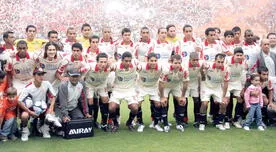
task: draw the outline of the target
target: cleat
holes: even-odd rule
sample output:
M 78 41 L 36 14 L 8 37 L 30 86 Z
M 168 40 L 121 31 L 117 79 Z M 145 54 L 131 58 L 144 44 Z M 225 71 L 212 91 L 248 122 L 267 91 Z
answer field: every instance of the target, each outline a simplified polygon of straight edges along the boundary
M 224 125 L 225 130 L 226 129 L 230 129 L 230 123 L 228 122 L 227 121 Z
M 199 124 L 199 131 L 204 131 L 205 129 L 205 125 L 203 124 Z
M 159 127 L 161 126 L 157 124 L 157 125 L 154 126 L 154 127 L 157 131 L 162 132 L 164 131 L 163 128 Z
M 258 126 L 258 130 L 261 131 L 265 131 L 265 130 L 263 126 Z
M 170 130 L 170 126 L 164 126 L 164 132 L 169 132 Z
M 49 131 L 50 130 L 49 125 L 43 124 L 45 125 L 42 125 L 39 129 L 39 133 L 40 131 L 43 135 L 43 138 L 51 138 Z
M 28 127 L 24 127 L 23 129 L 22 127 L 22 131 L 21 140 L 24 141 L 28 141 L 28 137 L 30 134 Z
M 154 128 L 154 122 L 153 120 L 149 126 L 149 128 Z
M 217 124 L 216 127 L 217 128 L 222 131 L 226 130 L 222 124 Z
M 176 125 L 176 129 L 182 132 L 184 132 L 184 128 L 183 125 Z
M 250 128 L 248 126 L 244 126 L 243 129 L 247 131 L 250 131 Z
M 237 128 L 242 128 L 241 124 L 238 122 L 234 122 L 233 125 Z
M 138 132 L 143 132 L 143 131 L 145 127 L 146 126 L 142 124 L 138 126 L 137 131 Z

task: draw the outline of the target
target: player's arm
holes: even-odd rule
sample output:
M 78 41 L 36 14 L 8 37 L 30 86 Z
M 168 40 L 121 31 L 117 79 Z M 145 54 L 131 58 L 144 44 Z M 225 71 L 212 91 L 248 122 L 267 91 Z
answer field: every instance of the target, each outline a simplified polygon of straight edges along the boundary
M 47 82 L 48 84 L 47 83 L 48 87 L 47 95 L 50 99 L 50 105 L 48 109 L 47 113 L 54 113 L 54 109 L 56 98 L 56 94 L 52 86 L 49 82 Z
M 17 101 L 18 103 L 18 107 L 31 115 L 31 116 L 35 117 L 35 118 L 39 116 L 40 115 L 38 115 L 33 111 L 32 111 L 28 108 L 27 108 L 23 102 Z

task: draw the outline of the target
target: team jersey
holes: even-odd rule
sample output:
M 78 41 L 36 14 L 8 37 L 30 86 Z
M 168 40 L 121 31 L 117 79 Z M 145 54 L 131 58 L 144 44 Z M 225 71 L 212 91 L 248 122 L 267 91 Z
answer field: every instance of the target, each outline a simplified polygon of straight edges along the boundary
M 201 81 L 209 88 L 215 88 L 222 87 L 223 82 L 225 81 L 229 81 L 230 78 L 229 73 L 229 72 L 226 66 L 221 67 L 223 68 L 217 69 L 216 68 L 216 63 L 212 62 L 209 62 L 204 64 L 204 68 L 206 69 L 205 78 L 206 76 L 205 81 Z
M 178 42 L 181 38 L 177 36 L 173 37 L 175 38 L 167 37 L 166 36 L 166 41 L 171 44 L 177 44 Z
M 122 40 L 121 42 L 115 45 L 115 49 L 116 55 L 117 60 L 121 59 L 121 57 L 123 53 L 128 51 L 129 52 L 134 56 L 135 50 L 134 46 L 132 45 L 134 45 L 132 41 L 131 41 L 129 45 L 125 45 L 125 44 Z
M 202 51 L 201 56 L 203 60 L 204 58 L 204 60 L 209 62 L 210 61 L 214 61 L 215 59 L 216 54 L 221 53 L 222 53 L 222 49 L 220 44 L 219 41 L 216 40 L 213 44 L 210 44 L 206 41 L 208 40 L 205 40 L 202 45 L 201 47 Z
M 134 63 L 131 64 L 128 70 L 125 70 L 122 63 L 121 62 L 117 62 L 112 66 L 112 70 L 115 71 L 115 78 L 113 90 L 129 90 L 134 89 L 135 85 L 136 85 L 136 81 L 137 77 L 136 67 Z
M 99 44 L 98 45 L 99 50 L 101 50 L 101 52 L 106 53 L 109 57 L 109 59 L 114 59 L 115 47 L 114 42 L 113 42 L 111 38 L 110 41 L 111 42 L 106 42 L 102 39 L 101 39 Z
M 11 118 L 15 118 L 16 116 L 16 114 L 18 102 L 17 100 L 12 102 L 8 101 L 7 97 L 6 97 L 2 99 L 0 99 L 0 118 L 4 118 L 4 120 L 7 120 Z
M 150 39 L 146 42 L 142 42 L 140 39 L 139 43 L 138 41 L 135 47 L 135 57 L 139 60 L 137 61 L 143 62 L 147 61 L 145 59 L 146 54 L 151 50 L 153 49 L 154 45 L 153 41 Z
M 192 38 L 192 41 L 189 41 L 184 37 L 182 41 L 179 41 L 180 55 L 181 53 L 182 58 L 182 62 L 187 62 L 189 61 L 190 53 L 192 52 L 196 52 L 195 47 L 196 49 L 197 44 L 194 38 Z
M 151 70 L 149 67 L 148 63 L 142 62 L 137 67 L 137 71 L 139 75 L 138 80 L 138 85 L 145 87 L 151 87 L 156 88 L 158 84 L 158 81 L 160 77 L 162 71 L 162 67 L 161 66 L 157 64 L 155 68 L 156 69 Z
M 84 57 L 86 62 L 89 63 L 96 62 L 96 58 L 99 53 L 101 53 L 99 49 L 99 48 L 94 52 L 91 51 L 90 47 L 89 47 L 86 52 L 83 53 L 83 57 Z
M 9 71 L 13 71 L 12 72 L 13 79 L 17 79 L 22 81 L 26 81 L 32 79 L 33 77 L 33 72 L 35 68 L 35 62 L 26 51 L 26 58 L 19 58 L 18 54 L 17 53 L 15 58 L 11 58 L 8 62 L 8 67 Z
M 90 43 L 89 38 L 86 38 L 82 36 L 81 37 L 77 37 L 77 41 L 81 43 L 83 47 L 83 50 L 86 50 L 89 46 L 90 48 Z
M 273 47 L 270 47 L 270 52 L 274 52 L 272 53 L 276 54 L 276 45 L 275 47 L 271 48 Z
M 33 39 L 33 41 L 29 41 L 26 39 L 22 39 L 16 40 L 15 44 L 16 42 L 16 46 L 17 44 L 20 40 L 23 40 L 27 42 L 28 50 L 31 54 L 32 53 L 41 49 L 43 45 L 43 44 L 47 42 L 47 40 L 43 39 L 39 39 L 35 38 L 37 39 Z
M 40 102 L 45 101 L 43 102 L 47 103 L 47 98 L 51 98 L 56 96 L 56 93 L 53 88 L 49 81 L 42 81 L 41 86 L 37 88 L 34 84 L 35 83 L 31 82 L 26 86 L 25 87 L 20 95 L 18 100 L 21 102 L 23 102 L 27 97 L 31 97 L 32 101 L 33 101 L 33 105 L 36 105 L 36 102 Z
M 260 46 L 259 48 L 256 44 L 250 45 L 249 45 L 245 42 L 244 41 L 242 48 L 244 53 L 245 59 L 246 61 L 247 59 L 248 68 L 249 66 L 249 71 L 254 72 L 257 65 L 258 55 L 259 57 L 260 51 Z
M 170 45 L 167 41 L 163 43 L 162 43 L 158 40 L 154 42 L 154 48 L 148 51 L 147 55 L 152 52 L 156 54 L 157 55 L 158 63 L 168 63 L 169 60 L 173 52 L 173 48 L 171 44 Z
M 233 56 L 234 52 L 235 47 L 236 48 L 234 44 L 235 43 L 227 44 L 226 44 L 223 40 L 221 44 L 222 46 L 222 50 L 224 54 L 229 55 L 227 54 L 232 54 Z
M 242 84 L 245 84 L 246 76 L 247 71 L 248 67 L 246 63 L 246 62 L 243 61 L 238 63 L 235 63 L 234 58 L 235 57 L 227 57 L 226 60 L 226 65 L 229 72 L 230 76 L 229 82 L 242 82 Z
M 110 73 L 111 69 L 107 67 L 107 68 L 102 71 L 100 71 L 100 70 L 97 63 L 90 63 L 89 66 L 90 66 L 89 70 L 86 74 L 85 78 L 85 82 L 86 86 L 91 87 L 97 87 L 102 85 L 104 86 L 108 85 L 105 83 L 107 83 L 107 79 Z
M 72 45 L 78 41 L 75 41 L 71 42 L 67 39 L 63 39 L 64 40 L 61 40 L 62 45 L 63 43 L 63 51 L 66 55 L 71 54 L 72 50 Z
M 174 70 L 172 66 L 173 65 L 167 65 L 166 67 L 165 65 L 160 76 L 159 82 L 160 81 L 164 82 L 164 88 L 173 88 L 177 86 L 182 84 L 185 81 L 189 81 L 189 74 L 188 70 L 183 69 L 183 67 L 179 67 L 181 68 L 177 71 Z
M 188 64 L 189 80 L 189 83 L 196 83 L 196 84 L 198 83 L 198 79 L 199 79 L 201 73 L 200 72 L 201 69 L 204 61 L 203 60 L 199 60 L 199 63 L 195 66 L 193 66 L 189 61 Z

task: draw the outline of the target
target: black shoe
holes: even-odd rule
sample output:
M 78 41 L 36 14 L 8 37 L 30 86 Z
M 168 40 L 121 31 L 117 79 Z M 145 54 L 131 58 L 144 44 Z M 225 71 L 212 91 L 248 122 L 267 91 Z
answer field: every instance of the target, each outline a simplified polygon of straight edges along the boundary
M 194 128 L 199 128 L 199 122 L 194 122 L 193 124 Z
M 93 127 L 94 125 L 94 128 L 100 129 L 101 127 L 99 123 L 98 122 L 94 122 Z
M 101 124 L 100 128 L 105 132 L 109 131 L 108 130 L 108 128 L 107 124 L 103 125 L 105 124 Z
M 127 125 L 128 129 L 133 132 L 136 131 L 133 125 Z
M 113 132 L 117 132 L 119 128 L 120 127 L 114 125 L 112 126 L 110 131 Z

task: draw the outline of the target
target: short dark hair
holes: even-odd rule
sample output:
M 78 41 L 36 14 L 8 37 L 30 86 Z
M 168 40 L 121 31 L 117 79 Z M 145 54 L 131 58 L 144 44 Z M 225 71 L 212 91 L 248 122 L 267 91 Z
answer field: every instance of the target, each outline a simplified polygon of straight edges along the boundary
M 148 60 L 153 57 L 157 58 L 157 55 L 153 52 L 152 52 L 148 54 L 147 57 Z
M 183 33 L 185 30 L 185 28 L 189 28 L 189 27 L 193 29 L 191 25 L 187 24 L 186 23 L 183 27 Z
M 132 54 L 129 52 L 127 51 L 123 53 L 121 59 L 123 60 L 127 57 L 128 57 L 132 58 Z
M 215 33 L 215 29 L 211 27 L 207 28 L 205 31 L 205 35 L 208 36 L 209 34 L 209 32 L 214 31 Z
M 78 43 L 74 43 L 71 48 L 73 51 L 73 48 L 79 48 L 82 52 L 83 48 L 81 44 L 77 42 Z
M 26 41 L 25 40 L 21 40 L 17 42 L 17 48 L 20 44 L 28 46 Z
M 85 23 L 84 23 L 81 28 L 81 32 L 84 28 L 85 27 L 90 27 L 88 28 L 92 29 L 90 25 L 91 24 Z
M 267 67 L 265 66 L 260 66 L 257 70 L 257 71 L 260 75 L 262 72 L 268 72 L 269 71 Z
M 163 27 L 159 27 L 161 28 L 158 28 L 158 35 L 160 33 L 161 29 L 167 29 Z
M 49 39 L 51 35 L 52 34 L 58 34 L 58 32 L 54 30 L 50 30 L 52 31 L 49 31 L 47 36 L 48 36 Z
M 248 33 L 252 33 L 254 32 L 250 29 L 246 29 L 244 33 L 244 37 L 246 34 L 247 33 L 250 32 Z
M 74 27 L 71 27 L 67 28 L 66 35 L 69 31 L 70 30 L 75 30 L 75 28 Z
M 92 40 L 93 39 L 97 39 L 99 42 L 100 37 L 99 39 L 99 36 L 95 35 L 91 35 L 93 36 L 89 37 L 89 41 L 91 44 Z
M 36 32 L 37 29 L 36 26 L 32 25 L 28 25 L 26 28 L 26 32 L 27 32 L 29 28 L 34 28 Z
M 59 47 L 57 43 L 53 42 L 47 42 L 45 46 L 44 56 L 42 57 L 47 58 L 47 51 L 49 46 L 53 45 L 56 49 L 57 52 L 59 48 Z M 57 53 L 55 56 L 56 59 L 57 55 Z
M 215 55 L 215 60 L 219 59 L 218 58 L 222 59 L 226 59 L 225 58 L 226 55 L 222 53 L 219 53 Z
M 239 53 L 240 53 L 244 54 L 242 47 L 236 47 L 234 50 L 234 54 Z
M 181 58 L 182 60 L 181 55 L 177 54 L 171 56 L 171 61 L 173 62 L 175 60 L 181 60 Z
M 17 95 L 17 89 L 14 87 L 11 87 L 7 88 L 7 96 Z
M 228 30 L 224 32 L 224 37 L 225 37 L 229 36 L 227 35 L 234 36 L 234 32 L 230 30 Z
M 272 32 L 271 32 L 267 34 L 267 40 L 271 35 L 275 35 L 276 37 L 276 33 Z
M 96 57 L 96 61 L 98 62 L 100 58 L 108 58 L 108 55 L 105 53 L 99 53 Z
M 0 79 L 4 79 L 6 75 L 6 72 L 5 72 L 1 70 L 0 71 Z
M 141 28 L 141 32 L 143 30 L 149 30 L 149 28 L 145 26 Z
M 131 30 L 128 28 L 123 28 L 121 34 L 123 35 L 125 33 L 131 33 Z
M 173 27 L 177 27 L 175 25 L 171 24 L 170 24 L 166 26 L 166 30 L 169 31 L 170 28 Z
M 9 34 L 13 34 L 15 33 L 11 31 L 7 31 L 3 33 L 3 39 L 7 39 L 9 35 Z
M 241 31 L 241 28 L 238 26 L 236 26 L 232 28 L 233 33 L 234 32 Z

